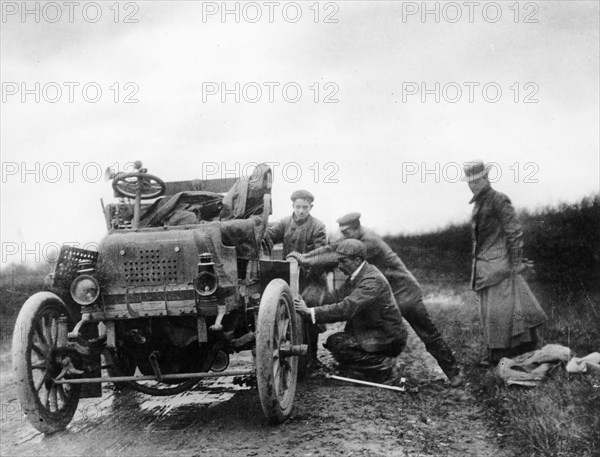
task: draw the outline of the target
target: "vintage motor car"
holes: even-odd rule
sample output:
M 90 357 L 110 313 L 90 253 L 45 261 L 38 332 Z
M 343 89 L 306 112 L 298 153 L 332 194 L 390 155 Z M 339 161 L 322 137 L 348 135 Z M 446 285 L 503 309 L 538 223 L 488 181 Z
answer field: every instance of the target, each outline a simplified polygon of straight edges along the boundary
M 20 401 L 30 423 L 41 432 L 52 433 L 65 429 L 73 417 L 80 398 L 101 396 L 101 383 L 111 382 L 120 387 L 128 385 L 148 395 L 171 395 L 190 389 L 207 377 L 255 375 L 262 409 L 269 423 L 281 423 L 290 416 L 296 389 L 299 360 L 306 355 L 301 321 L 295 313 L 292 298 L 298 291 L 298 267 L 294 261 L 272 260 L 261 247 L 270 212 L 271 170 L 259 164 L 250 178 L 201 180 L 165 183 L 137 162 L 132 173 L 109 173 L 117 201 L 103 206 L 108 232 L 95 251 L 67 246 L 62 247 L 46 290 L 38 292 L 26 300 L 17 318 L 12 348 L 12 359 Z M 227 370 L 231 353 L 250 349 L 254 357 L 254 368 L 245 370 Z

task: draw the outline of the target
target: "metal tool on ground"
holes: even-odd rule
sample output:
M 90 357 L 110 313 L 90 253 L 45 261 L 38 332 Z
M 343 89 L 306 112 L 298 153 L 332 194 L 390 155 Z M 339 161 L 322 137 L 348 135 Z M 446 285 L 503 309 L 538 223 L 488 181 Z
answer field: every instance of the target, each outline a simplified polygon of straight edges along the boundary
M 326 377 L 332 379 L 353 383 L 374 387 L 382 388 L 402 392 L 406 391 L 404 386 L 394 386 L 366 381 L 359 380 L 351 378 L 343 377 L 335 375 L 327 374 Z M 403 384 L 406 382 L 406 378 L 400 378 L 401 384 Z

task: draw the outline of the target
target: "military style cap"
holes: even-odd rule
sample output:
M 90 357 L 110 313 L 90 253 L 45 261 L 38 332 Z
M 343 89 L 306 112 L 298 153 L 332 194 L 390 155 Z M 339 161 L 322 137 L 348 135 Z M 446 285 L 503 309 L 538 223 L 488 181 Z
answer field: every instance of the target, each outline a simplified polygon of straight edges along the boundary
M 294 201 L 297 199 L 302 199 L 306 200 L 311 203 L 313 203 L 314 202 L 314 198 L 313 194 L 306 190 L 298 190 L 294 192 L 293 192 L 291 196 L 291 200 Z
M 340 228 L 350 226 L 355 226 L 359 225 L 360 221 L 361 213 L 355 212 L 344 215 L 335 221 L 339 224 Z
M 345 239 L 338 244 L 336 249 L 336 253 L 342 256 L 361 257 L 359 258 L 366 259 L 366 247 L 362 241 L 354 239 Z

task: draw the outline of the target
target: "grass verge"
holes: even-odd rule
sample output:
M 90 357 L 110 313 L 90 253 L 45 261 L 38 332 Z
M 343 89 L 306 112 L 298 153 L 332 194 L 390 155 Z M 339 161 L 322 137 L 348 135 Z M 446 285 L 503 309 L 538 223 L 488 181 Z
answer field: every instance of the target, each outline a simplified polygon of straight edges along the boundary
M 475 295 L 465 286 L 460 290 L 448 283 L 425 283 L 426 298 L 433 318 L 449 344 L 456 350 L 458 359 L 465 365 L 465 374 L 472 390 L 483 405 L 502 446 L 507 448 L 512 456 L 569 456 L 590 457 L 600 455 L 600 378 L 589 374 L 568 374 L 563 366 L 558 366 L 550 372 L 547 380 L 535 389 L 515 386 L 507 387 L 494 374 L 493 370 L 478 367 L 477 362 L 485 354 Z M 568 346 L 578 357 L 600 349 L 600 292 L 556 290 L 533 283 L 532 287 L 550 318 L 542 332 L 543 344 L 556 343 Z M 454 297 L 444 303 L 436 303 L 436 297 Z

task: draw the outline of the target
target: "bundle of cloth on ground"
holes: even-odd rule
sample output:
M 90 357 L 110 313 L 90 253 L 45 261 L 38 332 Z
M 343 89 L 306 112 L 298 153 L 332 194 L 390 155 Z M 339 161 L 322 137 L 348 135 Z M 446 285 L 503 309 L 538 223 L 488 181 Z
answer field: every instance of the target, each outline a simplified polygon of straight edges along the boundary
M 496 369 L 496 374 L 508 385 L 518 385 L 534 387 L 540 384 L 544 379 L 549 371 L 561 363 L 565 363 L 567 372 L 578 373 L 588 373 L 600 375 L 600 352 L 594 352 L 583 357 L 574 357 L 571 350 L 567 347 L 557 344 L 548 344 L 538 350 L 526 353 L 513 358 L 502 358 Z

